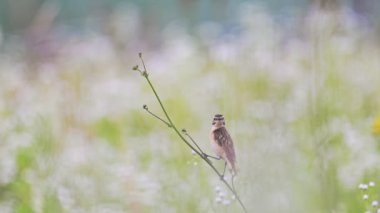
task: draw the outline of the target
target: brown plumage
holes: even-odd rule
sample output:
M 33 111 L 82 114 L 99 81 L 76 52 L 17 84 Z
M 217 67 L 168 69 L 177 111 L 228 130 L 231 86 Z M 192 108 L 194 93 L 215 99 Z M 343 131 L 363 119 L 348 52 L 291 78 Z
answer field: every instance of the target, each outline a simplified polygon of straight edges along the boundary
M 217 156 L 221 158 L 226 161 L 229 168 L 233 175 L 236 175 L 237 171 L 236 170 L 236 158 L 234 148 L 233 141 L 225 126 L 225 122 L 223 116 L 219 114 L 215 115 L 215 116 L 213 120 L 212 127 L 210 135 L 211 144 L 213 149 Z

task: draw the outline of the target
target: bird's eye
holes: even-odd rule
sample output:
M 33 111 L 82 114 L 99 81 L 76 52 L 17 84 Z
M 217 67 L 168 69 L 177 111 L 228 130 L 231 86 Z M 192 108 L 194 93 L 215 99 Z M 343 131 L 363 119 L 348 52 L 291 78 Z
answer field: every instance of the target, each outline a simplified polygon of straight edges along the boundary
M 216 123 L 217 122 L 212 122 L 212 125 L 215 125 Z

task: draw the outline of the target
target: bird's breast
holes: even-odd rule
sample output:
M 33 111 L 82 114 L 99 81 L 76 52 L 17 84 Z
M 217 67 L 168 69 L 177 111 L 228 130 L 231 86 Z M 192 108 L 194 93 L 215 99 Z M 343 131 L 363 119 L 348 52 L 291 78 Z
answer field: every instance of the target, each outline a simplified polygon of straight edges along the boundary
M 222 147 L 220 146 L 219 145 L 216 138 L 215 139 L 215 135 L 214 132 L 211 132 L 210 136 L 210 140 L 211 146 L 216 155 L 223 158 L 225 157 L 224 155 L 224 151 Z

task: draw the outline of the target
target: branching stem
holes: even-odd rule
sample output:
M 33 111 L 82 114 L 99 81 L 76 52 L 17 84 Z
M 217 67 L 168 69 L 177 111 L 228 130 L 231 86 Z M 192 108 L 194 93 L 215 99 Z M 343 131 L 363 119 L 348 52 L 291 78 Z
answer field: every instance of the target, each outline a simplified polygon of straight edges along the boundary
M 202 154 L 202 155 L 206 155 L 203 151 L 194 140 L 187 132 L 186 129 L 182 129 L 182 133 L 186 135 L 193 143 L 198 149 Z
M 143 105 L 143 108 L 150 114 L 164 123 L 170 128 L 172 127 L 171 124 L 155 114 L 150 111 L 146 105 Z
M 198 149 L 195 148 L 180 132 L 176 126 L 172 121 L 165 108 L 161 100 L 149 78 L 147 70 L 141 53 L 139 53 L 139 57 L 141 60 L 144 70 L 140 70 L 137 66 L 133 67 L 133 70 L 137 70 L 147 81 L 155 96 L 160 106 L 164 113 L 167 120 L 168 121 L 166 121 L 148 110 L 148 108 L 145 104 L 143 107 L 147 112 L 167 125 L 168 127 L 173 129 L 183 142 L 211 167 L 218 176 L 220 179 L 226 186 L 234 195 L 236 199 L 239 203 L 244 211 L 245 212 L 247 212 L 246 208 L 237 193 L 234 187 L 232 181 L 232 186 L 224 179 L 224 175 L 220 173 L 208 158 L 208 157 L 212 157 L 204 153 L 202 150 L 193 139 L 186 131 L 187 130 L 183 131 L 186 136 L 193 142 Z M 214 158 L 216 159 L 218 158 L 213 157 Z

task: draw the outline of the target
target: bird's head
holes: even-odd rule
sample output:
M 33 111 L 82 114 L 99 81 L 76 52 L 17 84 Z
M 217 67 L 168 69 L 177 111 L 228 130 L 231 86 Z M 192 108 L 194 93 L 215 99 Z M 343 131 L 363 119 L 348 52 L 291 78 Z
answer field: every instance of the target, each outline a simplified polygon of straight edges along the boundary
M 219 128 L 225 126 L 225 121 L 223 115 L 219 114 L 216 114 L 213 119 L 212 125 L 217 128 Z

